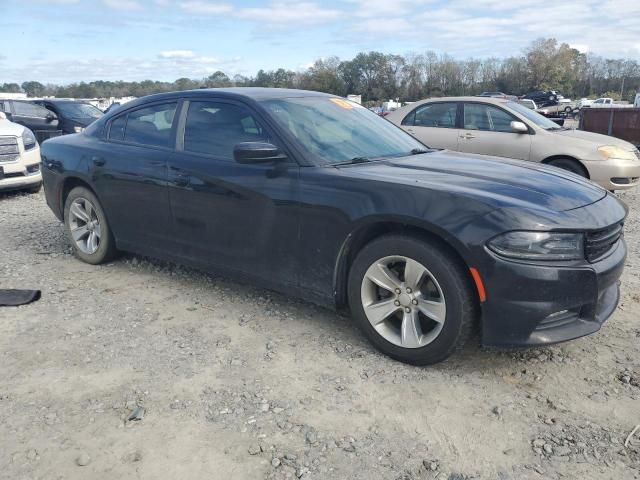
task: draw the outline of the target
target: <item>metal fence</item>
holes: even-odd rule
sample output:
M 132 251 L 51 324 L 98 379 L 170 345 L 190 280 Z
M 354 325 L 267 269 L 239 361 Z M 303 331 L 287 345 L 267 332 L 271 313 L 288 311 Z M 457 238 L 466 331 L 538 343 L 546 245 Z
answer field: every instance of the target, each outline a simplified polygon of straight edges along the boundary
M 630 142 L 635 145 L 640 145 L 640 108 L 589 108 L 581 110 L 579 129 L 592 132 L 599 133 L 619 138 Z

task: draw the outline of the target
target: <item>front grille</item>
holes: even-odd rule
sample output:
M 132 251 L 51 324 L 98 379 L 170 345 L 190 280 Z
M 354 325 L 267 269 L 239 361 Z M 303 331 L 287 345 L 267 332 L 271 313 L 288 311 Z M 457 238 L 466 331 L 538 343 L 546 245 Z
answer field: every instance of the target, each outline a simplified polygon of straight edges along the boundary
M 611 252 L 623 234 L 623 223 L 618 223 L 604 229 L 587 233 L 585 246 L 585 250 L 587 258 L 591 263 L 602 258 Z
M 19 149 L 17 139 L 17 137 L 9 136 L 0 136 L 0 163 L 6 162 L 10 162 L 18 160 L 19 156 Z

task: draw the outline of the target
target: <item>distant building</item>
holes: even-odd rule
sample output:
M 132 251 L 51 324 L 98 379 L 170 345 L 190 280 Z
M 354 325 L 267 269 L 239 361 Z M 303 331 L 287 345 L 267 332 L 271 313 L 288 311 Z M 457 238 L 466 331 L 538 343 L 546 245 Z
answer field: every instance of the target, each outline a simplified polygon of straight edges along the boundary
M 18 100 L 27 99 L 27 94 L 25 93 L 8 93 L 0 92 L 0 98 Z

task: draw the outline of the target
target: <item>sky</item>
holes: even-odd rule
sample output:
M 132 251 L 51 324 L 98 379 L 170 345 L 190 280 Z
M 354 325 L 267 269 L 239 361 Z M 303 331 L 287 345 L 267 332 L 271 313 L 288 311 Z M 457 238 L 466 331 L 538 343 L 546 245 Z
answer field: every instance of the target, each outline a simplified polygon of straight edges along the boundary
M 534 0 L 450 0 L 250 0 L 236 1 L 214 0 L 0 0 L 0 83 L 32 80 L 60 84 L 94 80 L 174 80 L 181 77 L 203 78 L 220 69 L 228 74 L 254 75 L 259 69 L 304 69 L 317 59 L 335 55 L 348 60 L 359 52 L 372 50 L 397 54 L 431 50 L 460 58 L 517 55 L 535 38 L 554 37 L 578 49 L 607 57 L 640 59 L 640 0 L 592 0 L 553 2 Z

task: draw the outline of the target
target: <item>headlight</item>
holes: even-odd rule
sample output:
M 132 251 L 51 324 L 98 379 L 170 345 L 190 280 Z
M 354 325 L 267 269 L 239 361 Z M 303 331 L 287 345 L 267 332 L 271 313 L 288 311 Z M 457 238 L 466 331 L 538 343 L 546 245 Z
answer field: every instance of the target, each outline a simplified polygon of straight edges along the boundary
M 73 129 L 74 127 L 74 132 L 77 133 L 81 133 L 84 129 L 84 127 L 78 126 L 74 126 Z
M 632 151 L 628 151 L 616 146 L 602 146 L 597 149 L 599 154 L 605 159 L 635 160 L 637 155 Z
M 565 233 L 522 231 L 514 231 L 497 236 L 488 242 L 488 247 L 500 256 L 517 259 L 550 261 L 555 260 L 571 260 L 584 259 L 584 246 L 583 235 L 579 233 Z
M 25 127 L 23 131 L 22 137 L 23 143 L 25 150 L 29 150 L 34 149 L 37 144 L 37 140 L 33 132 L 29 129 Z

